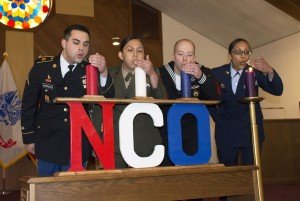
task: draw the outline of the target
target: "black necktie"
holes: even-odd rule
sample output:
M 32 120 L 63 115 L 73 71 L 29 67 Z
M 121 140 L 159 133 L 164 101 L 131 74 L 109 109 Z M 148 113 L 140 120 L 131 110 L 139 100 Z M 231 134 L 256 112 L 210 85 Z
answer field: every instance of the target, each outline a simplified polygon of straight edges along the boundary
M 239 71 L 235 72 L 237 73 L 231 78 L 233 79 L 235 77 L 240 75 Z
M 69 71 L 65 74 L 64 78 L 66 79 L 67 78 L 70 76 L 71 76 L 73 68 L 74 68 L 74 65 L 68 65 Z
M 131 72 L 129 72 L 124 79 L 125 79 L 126 82 L 128 82 L 131 78 L 133 75 Z

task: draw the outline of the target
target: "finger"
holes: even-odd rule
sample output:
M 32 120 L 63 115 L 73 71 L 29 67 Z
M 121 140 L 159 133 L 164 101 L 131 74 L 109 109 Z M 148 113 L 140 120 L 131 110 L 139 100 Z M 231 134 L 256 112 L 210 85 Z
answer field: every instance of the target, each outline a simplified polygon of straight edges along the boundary
M 149 61 L 150 61 L 150 59 L 149 55 L 146 55 L 146 60 Z
M 263 51 L 261 54 L 261 57 L 259 58 L 263 59 L 264 58 L 263 55 Z

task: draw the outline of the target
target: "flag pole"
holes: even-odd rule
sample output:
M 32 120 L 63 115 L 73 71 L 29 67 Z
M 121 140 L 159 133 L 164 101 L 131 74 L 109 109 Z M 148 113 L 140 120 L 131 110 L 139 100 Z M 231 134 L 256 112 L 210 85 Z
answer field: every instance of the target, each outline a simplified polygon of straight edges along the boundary
M 8 191 L 6 191 L 6 172 L 5 168 L 2 168 L 2 190 L 1 194 L 2 196 L 11 193 Z M 7 60 L 8 55 L 7 52 L 4 52 L 3 54 L 4 60 Z
M 2 190 L 1 194 L 2 196 L 5 195 L 9 194 L 11 192 L 7 191 L 6 190 L 6 174 L 5 176 L 6 172 L 5 168 L 2 168 Z

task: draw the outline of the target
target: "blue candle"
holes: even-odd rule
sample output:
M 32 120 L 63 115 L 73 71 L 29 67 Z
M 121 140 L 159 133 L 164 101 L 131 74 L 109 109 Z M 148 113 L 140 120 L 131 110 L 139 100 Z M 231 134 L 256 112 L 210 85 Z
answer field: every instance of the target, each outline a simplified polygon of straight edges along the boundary
M 183 71 L 180 72 L 181 78 L 181 97 L 184 98 L 191 98 L 191 74 L 188 74 Z

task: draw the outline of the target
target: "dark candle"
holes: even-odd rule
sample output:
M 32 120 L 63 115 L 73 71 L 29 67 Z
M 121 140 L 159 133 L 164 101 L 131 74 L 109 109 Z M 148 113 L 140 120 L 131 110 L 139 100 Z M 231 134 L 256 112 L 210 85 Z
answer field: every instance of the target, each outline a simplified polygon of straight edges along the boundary
M 184 98 L 190 98 L 191 96 L 191 74 L 188 74 L 183 71 L 180 72 L 181 78 L 181 95 L 182 93 L 181 97 Z
M 94 66 L 90 64 L 86 66 L 86 94 L 89 95 L 98 95 L 98 71 L 97 67 Z
M 249 97 L 257 97 L 257 93 L 255 85 L 255 80 L 256 82 L 255 76 L 254 69 L 250 67 L 249 66 L 248 70 L 245 71 L 246 83 L 246 96 Z

